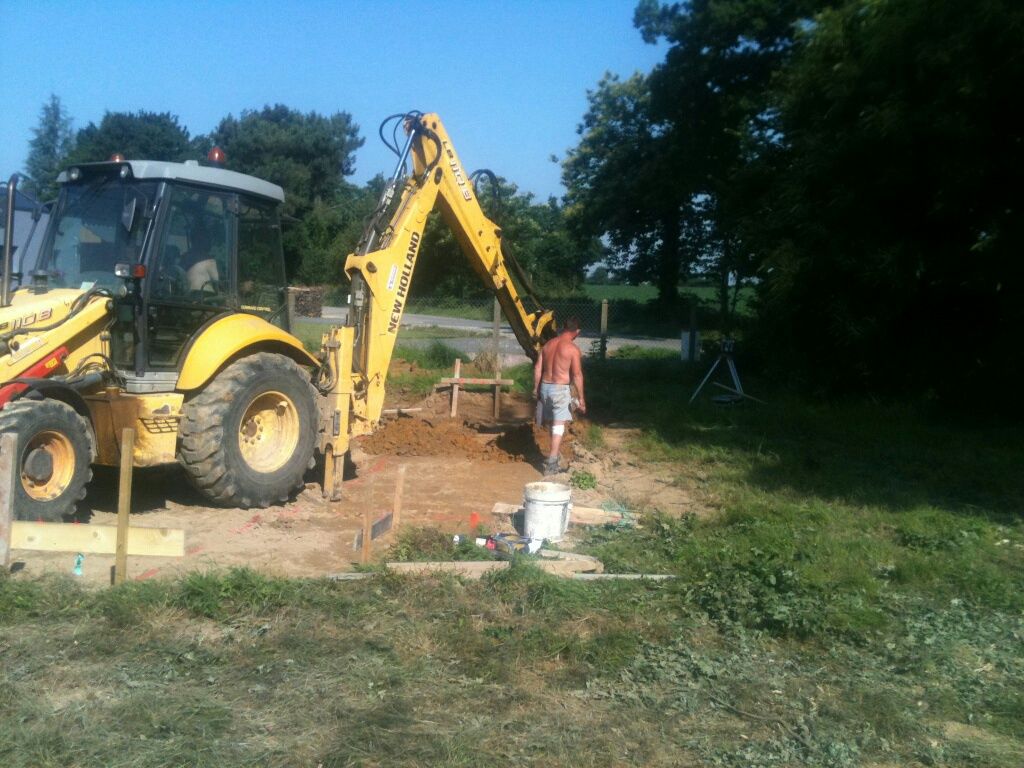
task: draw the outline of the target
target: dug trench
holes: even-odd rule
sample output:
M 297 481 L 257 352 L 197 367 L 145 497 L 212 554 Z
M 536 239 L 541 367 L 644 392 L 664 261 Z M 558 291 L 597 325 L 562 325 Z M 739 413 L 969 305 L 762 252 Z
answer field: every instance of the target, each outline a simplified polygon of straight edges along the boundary
M 193 571 L 245 566 L 273 575 L 313 577 L 350 570 L 358 555 L 352 545 L 367 509 L 375 520 L 391 511 L 399 467 L 406 466 L 401 515 L 401 526 L 432 527 L 450 533 L 470 533 L 477 519 L 487 528 L 499 525 L 489 514 L 495 502 L 521 502 L 525 484 L 541 479 L 540 464 L 550 445 L 547 431 L 533 425 L 531 400 L 517 393 L 503 395 L 501 418 L 494 420 L 490 392 L 460 392 L 457 418 L 449 418 L 449 393 L 440 391 L 417 402 L 398 393 L 386 406 L 410 410 L 387 418 L 374 434 L 354 440 L 351 465 L 339 502 L 322 499 L 318 476 L 311 471 L 305 489 L 287 504 L 260 510 L 212 507 L 192 489 L 176 466 L 135 470 L 133 485 L 131 525 L 185 529 L 186 551 L 184 558 L 131 557 L 127 577 L 138 580 Z M 653 506 L 678 515 L 693 506 L 686 490 L 629 458 L 629 429 L 604 428 L 605 447 L 593 452 L 584 447 L 589 424 L 583 418 L 570 426 L 562 447 L 563 463 L 594 478 L 593 488 L 573 491 L 576 504 L 599 505 L 611 499 L 639 508 Z M 80 524 L 116 525 L 117 471 L 98 467 L 85 500 L 79 504 Z M 14 552 L 26 576 L 54 570 L 72 572 L 75 553 Z M 84 581 L 107 583 L 113 556 L 86 555 L 83 565 Z M 387 534 L 374 544 L 374 558 L 382 558 L 395 537 Z M 568 483 L 570 473 L 558 478 Z

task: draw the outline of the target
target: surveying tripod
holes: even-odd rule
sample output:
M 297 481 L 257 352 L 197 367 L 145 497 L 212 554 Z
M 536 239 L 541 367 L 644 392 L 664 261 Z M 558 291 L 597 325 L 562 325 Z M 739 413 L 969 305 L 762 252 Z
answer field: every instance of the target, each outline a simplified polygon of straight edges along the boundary
M 716 396 L 711 399 L 717 403 L 734 403 L 745 397 L 760 403 L 765 402 L 744 392 L 736 366 L 733 353 L 735 343 L 733 339 L 725 338 L 722 343 L 721 349 L 718 357 L 692 395 L 688 404 L 692 404 L 714 373 L 720 363 L 725 362 L 731 377 L 733 388 L 714 381 L 714 385 L 726 390 L 733 394 Z

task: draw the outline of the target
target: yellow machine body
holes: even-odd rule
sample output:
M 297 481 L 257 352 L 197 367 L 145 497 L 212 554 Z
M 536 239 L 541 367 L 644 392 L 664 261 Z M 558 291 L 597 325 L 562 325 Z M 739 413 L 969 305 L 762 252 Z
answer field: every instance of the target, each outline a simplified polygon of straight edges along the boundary
M 75 301 L 82 295 L 82 291 L 69 289 L 50 290 L 37 295 L 27 288 L 13 292 L 11 306 L 0 308 L 0 334 L 25 330 L 11 337 L 7 354 L 0 355 L 0 382 L 15 378 L 41 361 L 63 345 L 69 351 L 63 368 L 73 369 L 87 356 L 99 353 L 109 355 L 109 344 L 103 333 L 110 320 L 110 300 L 103 297 L 94 298 L 72 318 L 50 330 L 40 330 L 66 319 Z
M 257 316 L 245 314 L 230 314 L 213 321 L 193 341 L 185 356 L 175 389 L 186 392 L 201 388 L 226 363 L 242 354 L 257 351 L 269 351 L 278 352 L 291 358 L 301 365 L 318 366 L 318 361 L 307 352 L 300 341 L 290 334 Z
M 183 395 L 179 393 L 127 394 L 116 387 L 111 387 L 98 394 L 85 397 L 89 409 L 96 443 L 96 463 L 107 466 L 119 466 L 121 457 L 120 440 L 123 428 L 135 429 L 133 464 L 141 468 L 176 462 L 176 445 Z

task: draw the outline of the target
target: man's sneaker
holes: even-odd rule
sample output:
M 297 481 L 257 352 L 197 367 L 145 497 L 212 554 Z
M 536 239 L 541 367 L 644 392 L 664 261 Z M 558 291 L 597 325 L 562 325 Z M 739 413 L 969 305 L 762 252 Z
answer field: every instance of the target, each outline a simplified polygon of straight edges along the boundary
M 548 476 L 561 473 L 560 462 L 557 457 L 553 459 L 545 459 L 543 466 L 543 475 Z

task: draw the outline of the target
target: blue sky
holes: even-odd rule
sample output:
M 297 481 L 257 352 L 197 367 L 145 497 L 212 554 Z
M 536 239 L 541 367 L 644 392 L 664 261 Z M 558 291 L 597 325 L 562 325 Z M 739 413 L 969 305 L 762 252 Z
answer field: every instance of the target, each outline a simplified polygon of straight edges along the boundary
M 4 0 L 0 37 L 4 97 L 0 118 L 0 172 L 3 178 L 22 167 L 41 106 L 51 92 L 60 96 L 78 128 L 101 119 L 103 112 L 144 110 L 175 113 L 193 135 L 211 130 L 224 115 L 279 102 L 304 111 L 350 111 L 367 142 L 357 155 L 355 183 L 393 169 L 393 158 L 377 139 L 377 124 L 388 114 L 412 109 L 439 112 L 467 169 L 486 167 L 542 198 L 562 193 L 559 169 L 549 158 L 576 144 L 575 130 L 586 108 L 586 94 L 607 70 L 626 76 L 637 70 L 646 71 L 663 58 L 665 47 L 646 45 L 631 24 L 635 0 L 464 1 L 432 2 L 231 2 L 55 2 L 44 0 Z

